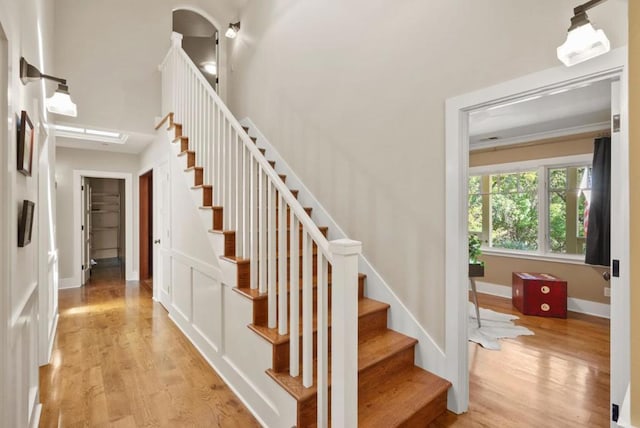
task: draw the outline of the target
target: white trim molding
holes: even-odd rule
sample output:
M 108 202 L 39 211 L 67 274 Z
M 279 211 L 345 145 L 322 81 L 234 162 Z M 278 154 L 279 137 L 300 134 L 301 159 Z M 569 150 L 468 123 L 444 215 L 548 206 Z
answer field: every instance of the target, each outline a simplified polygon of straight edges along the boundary
M 460 414 L 468 409 L 469 387 L 467 330 L 467 276 L 468 250 L 467 246 L 469 151 L 469 112 L 482 110 L 492 106 L 537 95 L 543 95 L 562 88 L 572 88 L 597 81 L 620 79 L 624 94 L 627 87 L 627 47 L 621 47 L 607 54 L 573 67 L 555 67 L 462 95 L 447 99 L 445 106 L 445 172 L 446 176 L 445 203 L 446 233 L 445 246 L 445 343 L 447 363 L 447 378 L 454 384 L 450 390 L 448 408 Z M 627 251 L 622 250 L 619 256 L 626 265 L 629 259 Z M 624 147 L 628 145 L 628 135 L 624 131 L 621 137 Z M 612 326 L 616 317 L 614 304 Z M 614 387 L 612 370 L 612 399 Z M 617 170 L 615 174 L 625 174 Z M 623 117 L 627 117 L 625 108 Z M 612 368 L 614 359 L 612 354 Z M 626 123 L 624 119 L 623 130 Z M 625 159 L 620 159 L 621 164 Z
M 138 278 L 134 269 L 134 241 L 133 237 L 134 233 L 134 221 L 133 214 L 134 210 L 133 177 L 132 173 L 122 172 L 99 171 L 89 170 L 73 170 L 73 262 L 74 266 L 73 275 L 73 285 L 66 287 L 62 286 L 64 279 L 60 280 L 60 288 L 68 288 L 81 286 L 81 271 L 77 269 L 81 262 L 81 250 L 82 240 L 79 226 L 81 223 L 81 177 L 123 179 L 125 180 L 125 280 L 137 280 Z
M 63 289 L 78 288 L 81 286 L 80 281 L 73 277 L 69 277 L 71 278 L 60 278 L 58 284 L 58 289 Z

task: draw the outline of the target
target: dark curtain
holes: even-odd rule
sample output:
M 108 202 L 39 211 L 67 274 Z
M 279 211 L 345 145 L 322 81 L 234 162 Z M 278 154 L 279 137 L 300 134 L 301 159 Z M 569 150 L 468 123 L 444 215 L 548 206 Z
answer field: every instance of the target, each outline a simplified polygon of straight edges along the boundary
M 585 263 L 593 265 L 610 266 L 610 234 L 611 190 L 611 140 L 608 136 L 594 140 L 594 154 L 592 168 L 591 198 L 589 209 L 588 226 L 587 230 Z

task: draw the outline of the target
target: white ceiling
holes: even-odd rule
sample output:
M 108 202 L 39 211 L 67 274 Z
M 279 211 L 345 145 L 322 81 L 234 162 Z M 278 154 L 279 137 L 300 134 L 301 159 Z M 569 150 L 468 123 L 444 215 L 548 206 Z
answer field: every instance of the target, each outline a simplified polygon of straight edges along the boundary
M 124 144 L 110 143 L 99 141 L 91 141 L 65 137 L 56 136 L 56 146 L 61 147 L 89 150 L 96 150 L 114 152 L 133 154 L 140 154 L 152 141 L 155 135 L 127 132 L 129 136 Z
M 535 99 L 524 99 L 520 102 L 514 102 L 471 113 L 469 121 L 470 148 L 477 148 L 509 142 L 513 143 L 529 141 L 546 137 L 575 134 L 603 128 L 604 123 L 608 122 L 610 117 L 610 81 L 606 80 L 575 88 L 564 92 L 552 91 L 548 94 Z

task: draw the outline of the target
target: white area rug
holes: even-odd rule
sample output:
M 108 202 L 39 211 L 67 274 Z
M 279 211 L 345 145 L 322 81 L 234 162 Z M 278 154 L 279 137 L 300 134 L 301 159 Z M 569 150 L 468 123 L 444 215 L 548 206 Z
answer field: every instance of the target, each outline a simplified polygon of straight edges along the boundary
M 501 313 L 486 309 L 480 308 L 480 312 L 481 328 L 478 328 L 474 304 L 469 302 L 468 310 L 469 314 L 468 323 L 468 336 L 469 340 L 479 344 L 487 349 L 496 350 L 500 350 L 501 347 L 498 339 L 505 338 L 514 338 L 521 335 L 534 335 L 534 332 L 524 327 L 515 325 L 512 321 L 520 318 L 514 315 Z

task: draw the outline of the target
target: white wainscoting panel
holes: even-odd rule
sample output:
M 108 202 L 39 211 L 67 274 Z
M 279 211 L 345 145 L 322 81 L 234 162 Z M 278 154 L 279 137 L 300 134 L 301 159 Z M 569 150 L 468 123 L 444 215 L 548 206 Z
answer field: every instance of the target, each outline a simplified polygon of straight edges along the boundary
M 172 298 L 173 308 L 175 308 L 185 320 L 190 321 L 192 320 L 192 288 L 191 267 L 183 262 L 172 256 L 172 277 L 171 281 L 172 285 Z
M 37 284 L 33 283 L 27 300 L 18 308 L 11 320 L 9 343 L 9 365 L 12 369 L 8 377 L 10 384 L 15 386 L 11 399 L 11 407 L 16 410 L 10 415 L 16 419 L 8 422 L 6 426 L 16 427 L 33 426 L 39 418 L 40 410 L 38 388 L 38 301 Z
M 216 352 L 219 350 L 222 337 L 222 293 L 221 286 L 219 281 L 195 269 L 192 274 L 193 282 L 193 322 L 194 326 Z

